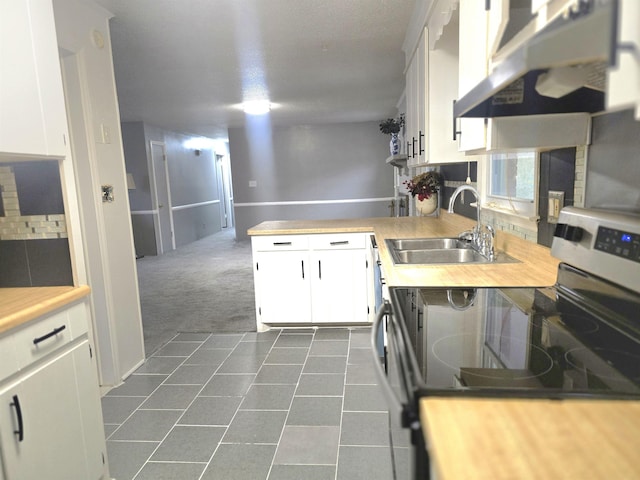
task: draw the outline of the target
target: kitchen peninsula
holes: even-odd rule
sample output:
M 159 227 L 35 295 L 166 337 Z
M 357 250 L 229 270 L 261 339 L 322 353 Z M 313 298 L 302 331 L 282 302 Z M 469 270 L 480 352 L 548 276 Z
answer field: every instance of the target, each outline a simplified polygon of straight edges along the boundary
M 548 248 L 527 241 L 503 231 L 496 232 L 495 245 L 497 251 L 502 251 L 514 257 L 519 262 L 504 264 L 483 264 L 395 265 L 385 243 L 385 239 L 402 238 L 455 237 L 462 232 L 470 229 L 475 225 L 474 221 L 457 214 L 450 214 L 443 211 L 439 217 L 397 217 L 327 220 L 271 221 L 263 222 L 247 231 L 252 238 L 268 235 L 287 235 L 343 233 L 373 233 L 376 239 L 387 286 L 448 287 L 461 287 L 465 286 L 480 287 L 547 286 L 555 284 L 558 261 L 552 257 Z

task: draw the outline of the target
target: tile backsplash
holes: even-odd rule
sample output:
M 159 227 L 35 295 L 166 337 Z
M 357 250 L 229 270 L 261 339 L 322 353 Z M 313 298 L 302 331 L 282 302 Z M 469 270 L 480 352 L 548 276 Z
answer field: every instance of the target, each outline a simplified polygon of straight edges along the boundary
M 0 287 L 16 287 L 73 285 L 72 271 L 58 161 L 28 161 L 22 162 L 0 164 Z

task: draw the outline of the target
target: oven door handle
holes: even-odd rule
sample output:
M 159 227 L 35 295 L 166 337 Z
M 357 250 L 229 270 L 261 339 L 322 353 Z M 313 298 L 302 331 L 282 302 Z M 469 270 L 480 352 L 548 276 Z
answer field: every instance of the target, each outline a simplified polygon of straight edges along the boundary
M 391 313 L 391 307 L 387 300 L 385 301 L 378 312 L 374 321 L 373 322 L 371 332 L 371 350 L 373 357 L 375 369 L 374 369 L 379 383 L 388 402 L 390 411 L 393 410 L 399 413 L 403 411 L 402 403 L 395 392 L 393 390 L 379 360 L 377 349 L 378 330 L 383 326 L 383 320 L 386 315 Z

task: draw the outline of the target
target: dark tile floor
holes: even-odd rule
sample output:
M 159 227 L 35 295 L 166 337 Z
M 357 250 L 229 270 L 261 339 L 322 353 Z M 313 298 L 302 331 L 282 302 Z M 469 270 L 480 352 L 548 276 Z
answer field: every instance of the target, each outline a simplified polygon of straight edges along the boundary
M 387 480 L 392 479 L 387 416 L 383 397 L 377 385 L 369 345 L 370 330 L 366 328 L 322 328 L 297 330 L 274 330 L 262 333 L 224 334 L 181 333 L 157 352 L 121 386 L 110 391 L 102 400 L 111 477 L 118 480 L 208 480 L 213 479 L 236 480 Z

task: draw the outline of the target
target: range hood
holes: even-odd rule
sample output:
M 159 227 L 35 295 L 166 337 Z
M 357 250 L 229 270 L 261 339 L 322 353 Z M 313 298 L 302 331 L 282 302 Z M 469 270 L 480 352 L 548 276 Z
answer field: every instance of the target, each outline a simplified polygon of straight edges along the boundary
M 617 33 L 617 0 L 592 0 L 581 5 L 588 5 L 588 11 L 574 18 L 559 18 L 532 37 L 503 60 L 488 76 L 454 104 L 454 118 L 465 117 L 475 117 L 486 118 L 578 112 L 594 113 L 605 109 L 605 96 L 606 70 L 615 53 Z

